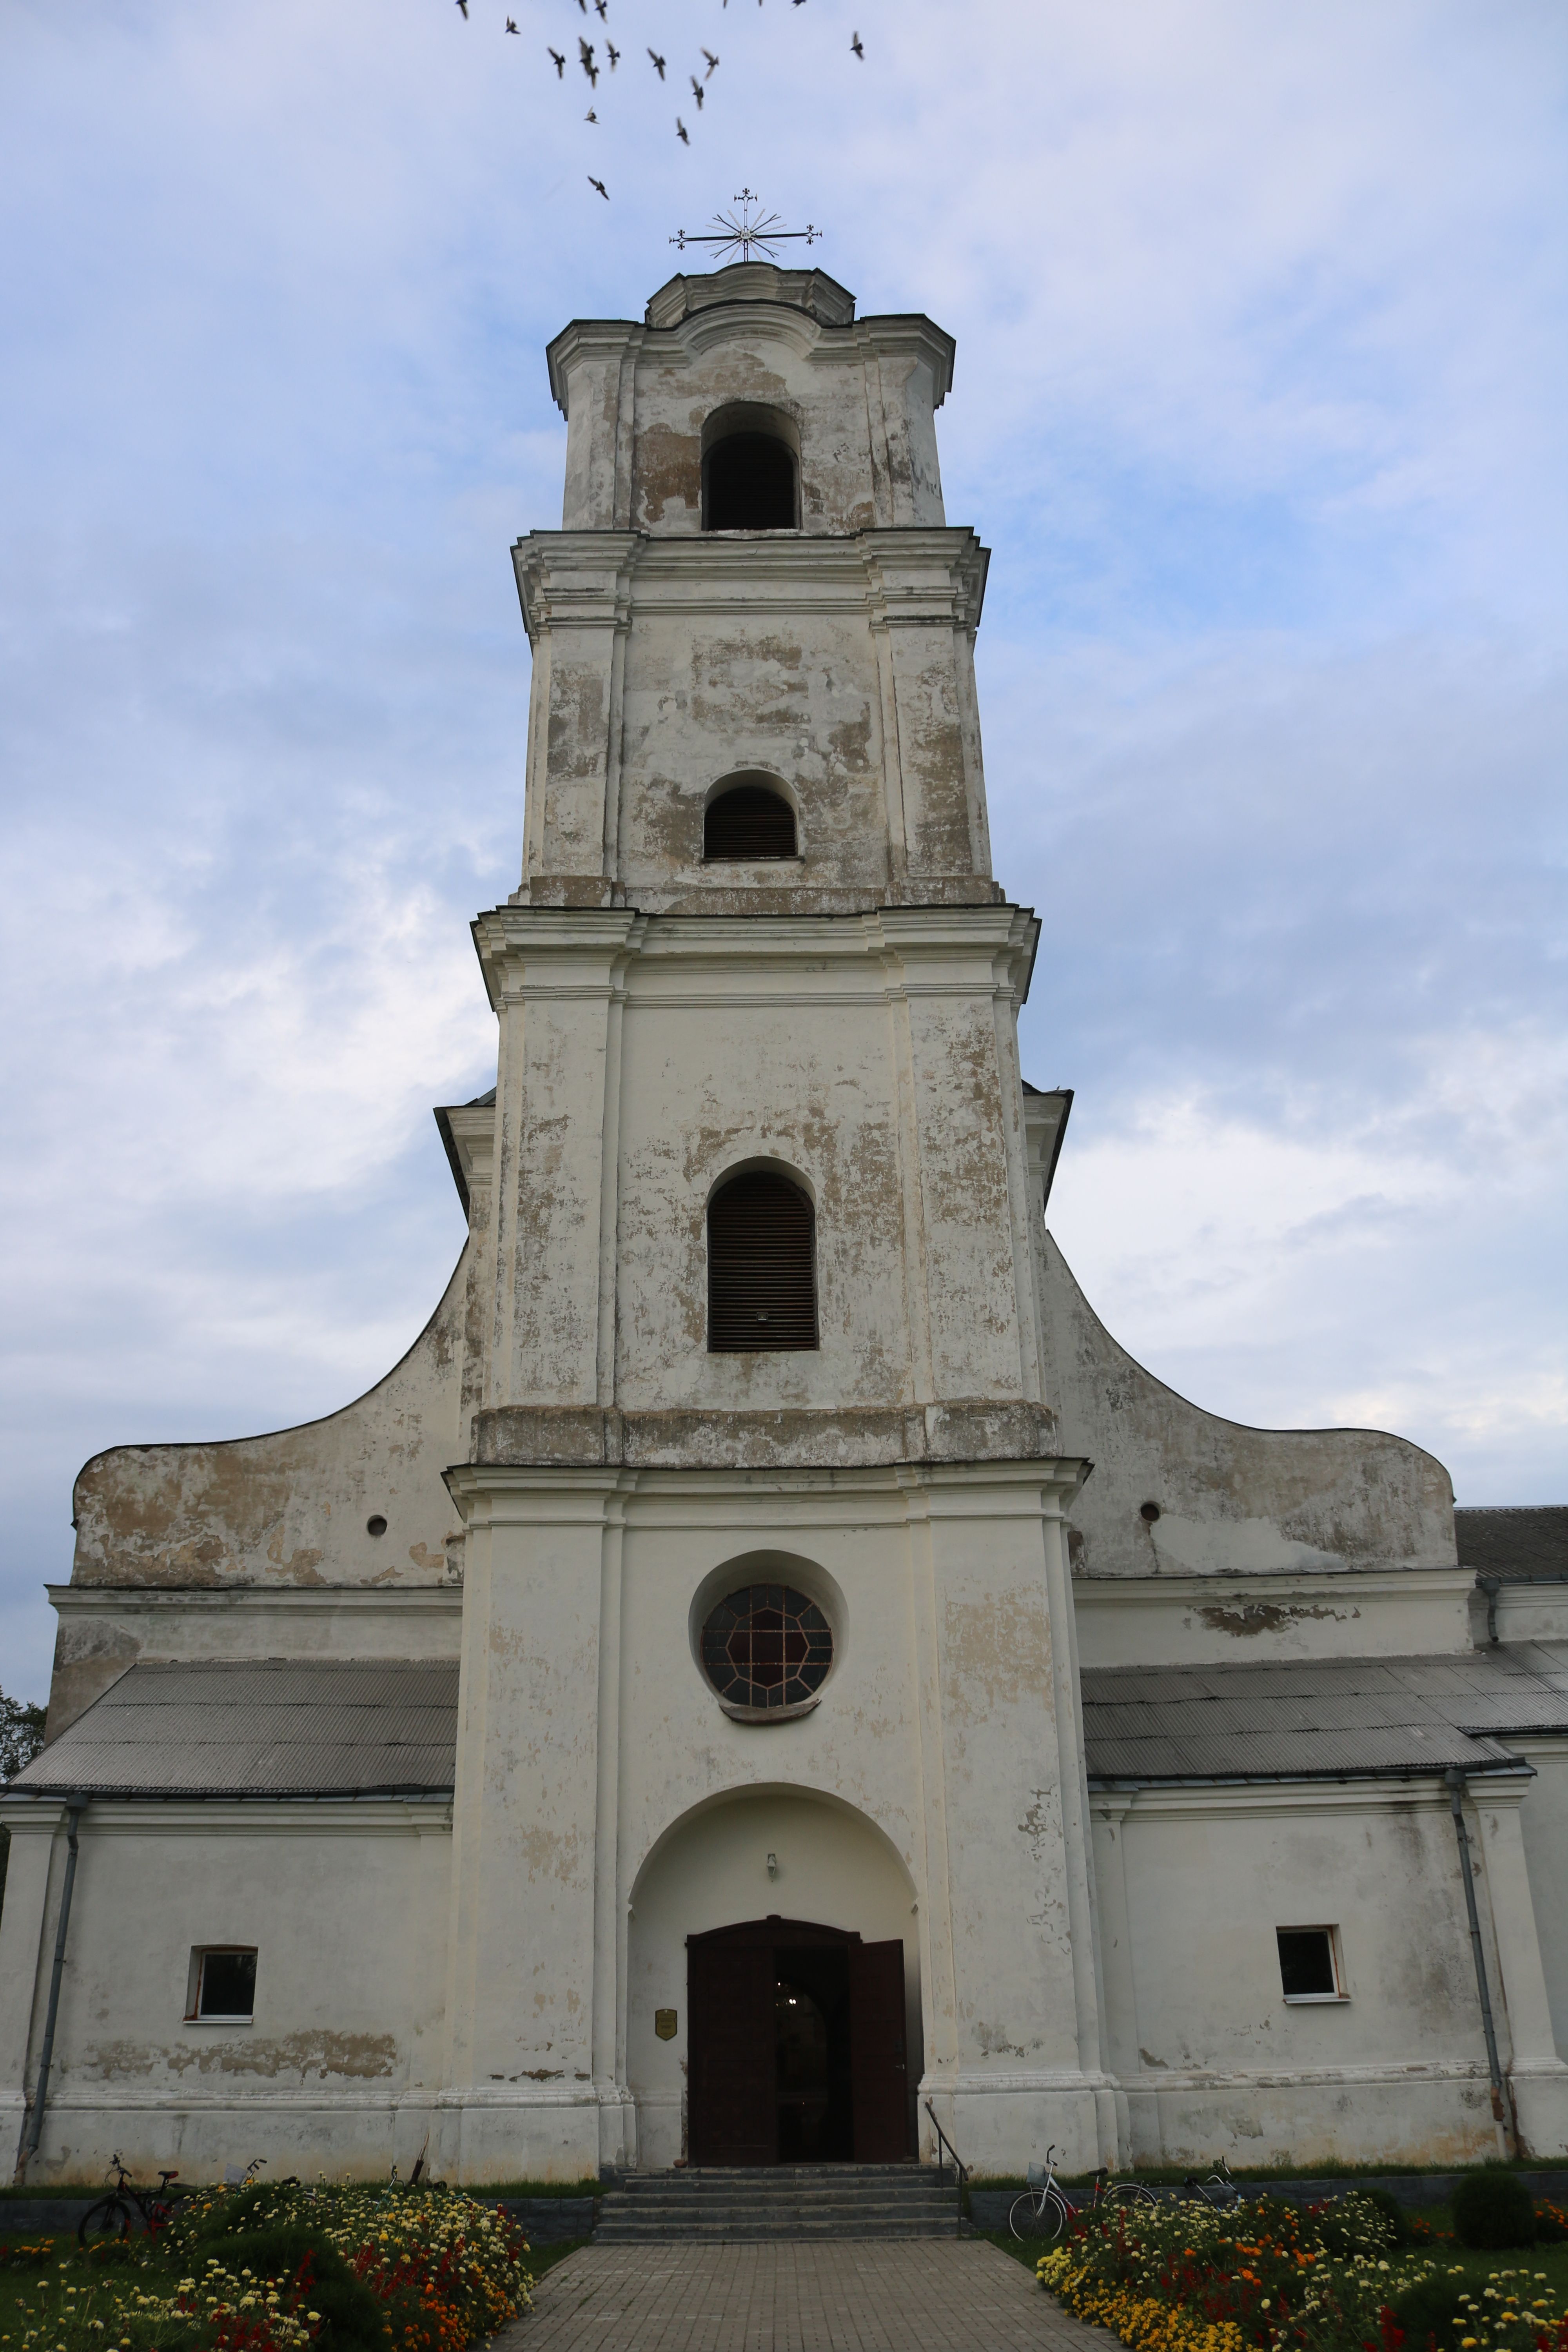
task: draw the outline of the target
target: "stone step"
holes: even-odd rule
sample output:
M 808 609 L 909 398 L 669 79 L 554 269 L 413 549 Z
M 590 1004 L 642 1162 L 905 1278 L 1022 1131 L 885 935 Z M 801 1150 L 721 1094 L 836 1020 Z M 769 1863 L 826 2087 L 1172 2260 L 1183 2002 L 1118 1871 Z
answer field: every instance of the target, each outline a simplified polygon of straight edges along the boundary
M 961 2233 L 953 2177 L 911 2162 L 889 2165 L 671 2168 L 630 2174 L 602 2198 L 595 2242 L 723 2242 L 956 2237 Z
M 751 2221 L 724 2223 L 693 2220 L 664 2222 L 603 2217 L 595 2231 L 595 2244 L 675 2242 L 692 2243 L 761 2241 L 924 2239 L 959 2236 L 956 2213 L 944 2220 L 916 2221 L 892 2220 L 873 2223 L 845 2219 L 770 2222 Z
M 748 2213 L 797 2213 L 804 2218 L 847 2218 L 860 2213 L 876 2218 L 900 2216 L 918 2221 L 926 2213 L 957 2213 L 957 2197 L 707 2197 L 697 2205 L 677 2197 L 633 2197 L 624 2204 L 614 2197 L 605 2197 L 598 2210 L 637 2221 L 744 2221 Z

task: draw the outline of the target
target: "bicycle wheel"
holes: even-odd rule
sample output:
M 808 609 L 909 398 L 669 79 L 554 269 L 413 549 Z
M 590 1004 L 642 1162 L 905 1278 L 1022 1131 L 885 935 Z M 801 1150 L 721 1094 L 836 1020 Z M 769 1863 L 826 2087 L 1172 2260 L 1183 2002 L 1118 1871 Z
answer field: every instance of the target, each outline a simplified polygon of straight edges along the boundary
M 118 2195 L 111 2194 L 98 2201 L 81 2217 L 78 2231 L 79 2244 L 85 2250 L 129 2240 L 132 2227 L 132 2219 L 129 2207 Z
M 1143 2184 L 1132 2181 L 1112 2183 L 1106 2190 L 1104 2201 L 1121 2206 L 1153 2206 L 1157 2201 L 1152 2192 Z
M 1057 2242 L 1062 2234 L 1067 2218 L 1066 2203 L 1052 2190 L 1040 2200 L 1033 2191 L 1026 2190 L 1015 2200 L 1009 2210 L 1008 2228 L 1014 2237 L 1023 2242 L 1045 2245 Z

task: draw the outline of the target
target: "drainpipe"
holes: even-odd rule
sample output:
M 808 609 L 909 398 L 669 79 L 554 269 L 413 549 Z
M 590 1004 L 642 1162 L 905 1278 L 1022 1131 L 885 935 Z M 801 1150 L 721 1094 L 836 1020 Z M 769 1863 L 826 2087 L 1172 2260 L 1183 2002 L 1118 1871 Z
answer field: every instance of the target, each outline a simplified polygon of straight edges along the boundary
M 40 2139 L 56 2032 L 57 2019 L 79 1851 L 78 1828 L 79 1818 L 89 1801 L 87 1795 L 78 1793 L 67 1800 L 68 1854 L 56 1937 L 43 2042 L 32 2110 L 19 2172 L 36 2152 Z
M 1502 2137 L 1504 2156 L 1517 2154 L 1517 2129 L 1513 2123 L 1499 2055 L 1470 1855 L 1470 1843 L 1462 1811 L 1467 1784 L 1463 1769 L 1450 1766 L 1445 1772 L 1460 1859 L 1475 1970 L 1488 2058 L 1493 2116 Z
M 1497 1576 L 1479 1575 L 1477 1580 L 1478 1587 L 1486 1596 L 1488 1638 L 1490 1646 L 1500 1646 L 1497 1617 L 1498 1601 L 1502 1580 Z

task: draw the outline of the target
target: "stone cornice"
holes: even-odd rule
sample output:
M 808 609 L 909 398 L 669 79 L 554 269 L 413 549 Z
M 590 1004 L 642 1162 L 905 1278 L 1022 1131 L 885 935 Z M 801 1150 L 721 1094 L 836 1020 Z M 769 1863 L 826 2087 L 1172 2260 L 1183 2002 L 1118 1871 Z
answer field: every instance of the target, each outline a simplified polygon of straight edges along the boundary
M 910 525 L 846 534 L 784 531 L 753 533 L 536 530 L 515 543 L 512 553 L 525 625 L 533 645 L 552 627 L 625 627 L 633 611 L 670 607 L 685 614 L 786 609 L 868 611 L 876 625 L 955 626 L 973 635 L 980 625 L 990 553 L 969 527 Z
M 626 1411 L 615 1407 L 515 1404 L 487 1409 L 473 1416 L 473 1460 L 447 1471 L 447 1488 L 459 1498 L 493 1472 L 758 1471 L 812 1475 L 884 1471 L 914 1480 L 971 1475 L 1006 1464 L 1011 1473 L 1077 1487 L 1085 1473 L 1081 1461 L 1055 1454 L 1056 1420 L 1048 1409 L 1025 1400 L 967 1400 L 918 1406 L 744 1411 L 680 1410 Z
M 322 1586 L 238 1584 L 185 1587 L 72 1583 L 46 1585 L 49 1600 L 61 1615 L 122 1616 L 130 1610 L 139 1614 L 161 1612 L 332 1616 L 346 1611 L 358 1615 L 426 1616 L 461 1613 L 462 1599 L 460 1585 Z

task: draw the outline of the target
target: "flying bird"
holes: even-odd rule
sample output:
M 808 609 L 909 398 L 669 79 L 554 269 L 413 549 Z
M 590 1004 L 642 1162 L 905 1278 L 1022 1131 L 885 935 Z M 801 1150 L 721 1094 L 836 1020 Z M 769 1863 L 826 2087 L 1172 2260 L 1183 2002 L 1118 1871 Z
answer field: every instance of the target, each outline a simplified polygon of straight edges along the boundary
M 717 68 L 720 62 L 719 58 L 702 47 L 701 53 L 708 61 L 708 70 L 703 79 L 710 78 L 712 73 Z
M 457 0 L 457 4 L 460 10 L 466 21 L 468 20 L 468 0 Z
M 858 58 L 864 59 L 865 52 L 858 32 L 852 32 L 851 49 Z
M 559 79 L 563 79 L 566 60 L 564 55 L 547 44 L 547 50 L 555 66 Z
M 647 53 L 657 70 L 661 82 L 666 79 L 666 59 L 649 47 Z
M 621 52 L 617 50 L 612 43 L 606 41 L 606 52 L 612 71 L 618 66 L 618 62 Z
M 597 191 L 605 201 L 609 201 L 607 190 L 603 182 L 591 175 L 587 175 L 591 186 Z
M 599 70 L 595 62 L 595 47 L 580 37 L 579 47 L 581 66 L 590 80 L 591 86 L 595 88 Z
M 595 5 L 601 20 L 607 21 L 607 0 L 595 0 Z
M 505 33 L 510 35 L 519 35 L 519 28 L 515 21 L 509 17 L 505 21 Z
M 690 87 L 696 101 L 697 106 L 700 111 L 704 104 L 703 86 L 693 74 L 690 78 Z
M 596 123 L 598 119 L 594 109 L 590 108 L 584 120 L 589 123 Z
M 678 135 L 681 142 L 689 146 L 690 142 L 689 134 L 681 119 L 678 117 L 677 121 Z

